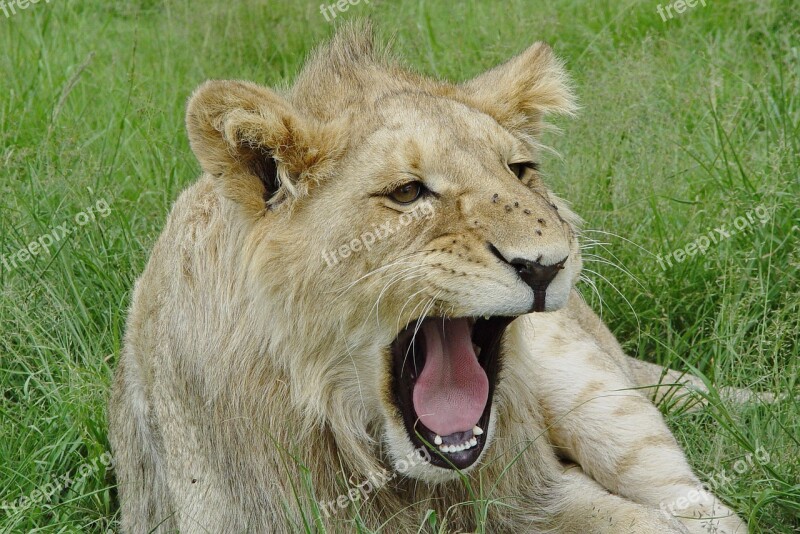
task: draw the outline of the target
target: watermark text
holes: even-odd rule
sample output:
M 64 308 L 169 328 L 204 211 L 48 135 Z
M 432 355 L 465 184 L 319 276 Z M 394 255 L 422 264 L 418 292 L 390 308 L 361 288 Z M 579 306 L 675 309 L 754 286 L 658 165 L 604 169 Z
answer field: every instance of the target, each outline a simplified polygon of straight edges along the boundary
M 329 22 L 337 17 L 338 12 L 346 12 L 350 6 L 354 6 L 359 4 L 362 0 L 339 0 L 330 4 L 320 4 L 320 13 L 324 16 L 326 21 Z M 370 0 L 363 0 L 365 4 L 369 4 Z
M 404 474 L 417 465 L 430 463 L 431 455 L 425 447 L 421 447 L 408 454 L 405 459 L 398 460 L 395 464 L 395 472 L 383 470 L 378 473 L 370 472 L 365 480 L 359 483 L 351 478 L 348 482 L 351 487 L 346 494 L 339 495 L 336 499 L 329 501 L 319 501 L 318 506 L 327 518 L 348 506 L 349 503 L 368 500 L 371 493 L 380 489 L 399 474 Z
M 0 10 L 5 14 L 6 18 L 9 18 L 17 13 L 17 9 L 21 10 L 25 10 L 32 4 L 36 4 L 43 0 L 1 0 L 0 1 Z M 49 4 L 51 0 L 44 0 L 45 2 Z
M 672 12 L 673 10 L 678 14 L 684 13 L 687 9 L 691 9 L 696 7 L 699 2 L 704 8 L 706 5 L 706 0 L 676 0 L 672 3 L 663 7 L 660 3 L 656 8 L 658 13 L 661 17 L 663 22 L 673 18 L 674 16 Z
M 397 221 L 386 221 L 379 225 L 373 225 L 372 230 L 366 232 L 335 249 L 322 252 L 322 257 L 329 267 L 333 267 L 343 259 L 347 258 L 362 250 L 370 250 L 375 243 L 387 238 L 399 230 L 415 221 L 424 218 L 429 219 L 434 215 L 433 205 L 429 202 L 422 202 L 413 209 L 399 216 Z
M 722 225 L 707 232 L 684 246 L 669 253 L 665 256 L 657 255 L 656 258 L 664 271 L 673 266 L 673 260 L 676 264 L 696 255 L 703 255 L 712 244 L 716 245 L 736 234 L 737 231 L 743 232 L 754 227 L 757 222 L 762 226 L 769 221 L 770 215 L 767 208 L 761 205 L 747 212 L 742 216 L 737 216 L 732 226 Z
M 100 199 L 94 205 L 87 208 L 73 217 L 74 225 L 67 221 L 54 228 L 51 232 L 42 235 L 25 246 L 10 254 L 0 255 L 0 265 L 3 271 L 8 272 L 42 253 L 49 254 L 52 247 L 75 232 L 78 228 L 96 220 L 98 215 L 103 218 L 107 217 L 111 212 L 110 204 L 104 199 Z

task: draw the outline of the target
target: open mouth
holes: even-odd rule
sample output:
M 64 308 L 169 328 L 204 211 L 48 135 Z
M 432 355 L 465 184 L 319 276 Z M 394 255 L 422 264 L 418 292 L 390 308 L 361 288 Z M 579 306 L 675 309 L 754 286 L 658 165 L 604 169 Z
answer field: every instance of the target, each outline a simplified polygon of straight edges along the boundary
M 516 317 L 500 317 L 466 318 L 427 318 L 421 321 L 414 321 L 401 331 L 391 345 L 394 399 L 401 413 L 409 437 L 416 447 L 426 447 L 431 453 L 431 463 L 439 467 L 463 469 L 473 464 L 479 457 L 486 443 L 491 413 L 492 400 L 501 364 L 500 341 L 505 329 Z

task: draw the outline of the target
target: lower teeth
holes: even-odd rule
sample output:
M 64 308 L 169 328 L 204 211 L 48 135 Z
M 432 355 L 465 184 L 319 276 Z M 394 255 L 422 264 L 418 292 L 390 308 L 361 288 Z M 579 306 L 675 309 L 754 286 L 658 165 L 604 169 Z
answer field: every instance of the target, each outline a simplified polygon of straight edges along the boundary
M 440 445 L 439 448 L 442 452 L 450 453 L 469 449 L 477 446 L 477 439 L 474 437 L 468 441 L 458 445 Z

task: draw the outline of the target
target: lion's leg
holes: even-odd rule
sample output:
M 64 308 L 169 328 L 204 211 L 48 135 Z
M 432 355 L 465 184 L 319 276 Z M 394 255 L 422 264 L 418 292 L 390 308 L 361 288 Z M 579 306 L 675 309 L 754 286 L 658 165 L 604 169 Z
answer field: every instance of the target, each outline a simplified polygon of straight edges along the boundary
M 166 480 L 173 503 L 179 533 L 202 534 L 213 532 L 240 533 L 263 530 L 263 525 L 253 525 L 255 519 L 244 508 L 230 487 L 237 482 L 235 474 L 220 471 L 219 465 L 208 455 L 212 448 L 209 442 L 210 431 L 204 428 L 198 419 L 199 413 L 190 409 L 184 399 L 179 398 L 171 391 L 164 393 L 163 397 L 156 396 L 159 418 L 163 422 L 161 432 L 166 453 Z M 278 524 L 269 531 L 277 533 L 283 532 Z M 232 448 L 230 454 L 237 449 Z
M 692 531 L 707 532 L 708 527 L 717 528 L 719 533 L 746 532 L 746 528 L 739 518 L 709 493 L 703 490 L 657 408 L 639 391 L 614 358 L 598 346 L 593 338 L 575 329 L 570 339 L 546 340 L 550 333 L 563 330 L 563 324 L 557 329 L 552 329 L 538 321 L 535 327 L 520 329 L 519 335 L 520 358 L 529 358 L 532 371 L 532 386 L 544 410 L 550 439 L 560 455 L 578 463 L 587 474 L 613 493 L 649 506 L 663 507 L 682 519 Z
M 121 508 L 121 531 L 127 533 L 152 532 L 157 534 L 168 533 L 246 532 L 241 520 L 246 517 L 223 497 L 223 484 L 208 466 L 200 447 L 204 437 L 189 424 L 190 417 L 183 409 L 183 401 L 172 396 L 160 396 L 157 389 L 152 399 L 146 399 L 135 359 L 123 356 L 118 369 L 109 411 L 110 437 L 119 487 Z
M 577 465 L 567 468 L 558 484 L 561 490 L 560 495 L 562 502 L 556 505 L 560 510 L 555 513 L 552 524 L 547 526 L 558 532 L 569 534 L 581 534 L 589 532 L 599 534 L 628 534 L 632 532 L 639 534 L 668 534 L 687 533 L 688 531 L 679 521 L 658 509 L 645 506 L 612 494 L 587 475 Z
M 647 396 L 657 404 L 666 401 L 675 406 L 691 410 L 701 407 L 706 404 L 706 398 L 702 395 L 708 393 L 708 388 L 702 380 L 688 373 L 666 368 L 656 364 L 640 360 L 626 355 L 624 359 L 634 383 L 639 387 L 644 388 Z M 743 404 L 751 402 L 762 403 L 771 403 L 777 400 L 776 396 L 768 392 L 755 392 L 745 389 L 730 387 L 720 387 L 718 391 L 723 400 L 737 404 Z
M 164 533 L 176 531 L 177 527 L 167 486 L 165 468 L 161 455 L 162 451 L 160 440 L 154 435 L 150 426 L 149 407 L 142 390 L 135 363 L 132 359 L 123 356 L 118 369 L 109 408 L 109 439 L 111 443 L 121 505 L 121 532 L 127 533 L 144 532 Z

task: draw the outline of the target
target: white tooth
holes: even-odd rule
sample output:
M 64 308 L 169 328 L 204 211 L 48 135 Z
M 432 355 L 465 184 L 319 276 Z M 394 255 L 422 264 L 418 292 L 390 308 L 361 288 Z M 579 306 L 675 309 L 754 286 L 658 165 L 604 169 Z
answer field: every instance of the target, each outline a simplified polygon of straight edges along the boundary
M 489 315 L 485 315 L 482 317 L 486 320 L 489 320 L 490 318 L 490 316 Z
M 440 449 L 441 451 L 447 453 L 451 452 L 451 446 L 449 445 L 444 445 L 440 447 Z
M 476 425 L 473 429 L 473 435 L 478 436 L 483 434 L 484 432 L 480 427 Z
M 477 445 L 477 439 L 474 437 L 470 439 L 469 443 L 471 447 L 473 447 Z
M 435 435 L 434 442 L 437 445 L 441 445 L 443 441 L 442 442 L 442 438 L 438 435 Z

